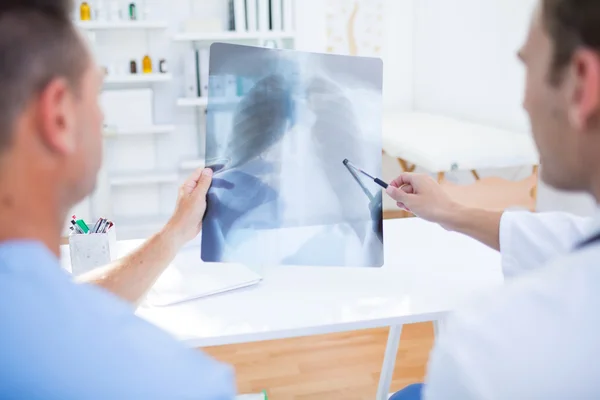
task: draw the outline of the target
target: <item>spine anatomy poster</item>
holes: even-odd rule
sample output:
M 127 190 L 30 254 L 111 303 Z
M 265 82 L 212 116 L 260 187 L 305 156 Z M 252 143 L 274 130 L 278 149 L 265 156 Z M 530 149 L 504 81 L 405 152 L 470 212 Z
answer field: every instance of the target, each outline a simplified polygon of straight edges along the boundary
M 384 0 L 326 0 L 327 52 L 336 54 L 380 57 L 382 52 L 382 46 L 384 34 Z

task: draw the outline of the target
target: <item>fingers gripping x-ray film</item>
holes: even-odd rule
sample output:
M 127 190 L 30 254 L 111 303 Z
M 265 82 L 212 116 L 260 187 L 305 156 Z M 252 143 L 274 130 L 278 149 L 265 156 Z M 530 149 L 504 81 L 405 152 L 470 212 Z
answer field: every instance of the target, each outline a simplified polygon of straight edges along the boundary
M 348 157 L 370 171 L 381 171 L 381 95 L 382 65 L 378 59 L 327 55 L 216 43 L 211 47 L 209 99 L 207 113 L 206 160 L 215 171 L 202 233 L 202 258 L 206 261 L 234 261 L 249 264 L 279 264 L 380 267 L 383 263 L 381 188 L 368 180 L 356 179 L 340 161 Z M 220 80 L 237 83 L 236 87 L 218 91 Z

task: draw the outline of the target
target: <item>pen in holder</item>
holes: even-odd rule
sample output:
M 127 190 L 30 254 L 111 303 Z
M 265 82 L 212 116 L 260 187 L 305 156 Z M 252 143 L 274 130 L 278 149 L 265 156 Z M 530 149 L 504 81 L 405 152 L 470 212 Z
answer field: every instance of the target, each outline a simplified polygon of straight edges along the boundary
M 94 269 L 108 264 L 116 258 L 116 238 L 115 229 L 113 228 L 103 233 L 73 234 L 69 236 L 69 245 L 72 273 L 75 276 L 88 272 Z

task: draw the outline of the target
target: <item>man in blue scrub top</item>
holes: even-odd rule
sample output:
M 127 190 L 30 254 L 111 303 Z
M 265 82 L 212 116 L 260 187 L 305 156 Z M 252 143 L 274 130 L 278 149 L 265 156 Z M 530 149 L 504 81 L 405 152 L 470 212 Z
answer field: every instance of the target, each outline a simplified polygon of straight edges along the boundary
M 227 400 L 235 397 L 233 370 L 192 349 L 187 348 L 164 332 L 134 315 L 134 306 L 164 269 L 181 246 L 199 233 L 205 208 L 205 198 L 212 176 L 210 171 L 198 171 L 181 187 L 177 208 L 169 223 L 135 253 L 82 279 L 96 284 L 76 283 L 59 265 L 59 243 L 67 212 L 93 190 L 101 159 L 103 117 L 98 102 L 103 77 L 83 39 L 71 22 L 72 2 L 67 0 L 3 0 L 0 4 L 0 196 L 0 370 L 0 399 L 202 399 Z

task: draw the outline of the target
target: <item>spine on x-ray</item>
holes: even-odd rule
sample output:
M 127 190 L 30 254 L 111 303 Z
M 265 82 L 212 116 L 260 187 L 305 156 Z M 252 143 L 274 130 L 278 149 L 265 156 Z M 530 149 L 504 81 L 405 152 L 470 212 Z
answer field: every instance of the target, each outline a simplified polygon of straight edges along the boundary
M 258 26 L 260 31 L 270 31 L 270 19 L 269 0 L 258 0 Z
M 258 30 L 258 14 L 257 12 L 258 0 L 246 0 L 246 7 L 248 27 L 248 31 L 253 32 Z
M 246 9 L 245 0 L 234 0 L 234 8 L 235 28 L 237 32 L 244 32 L 247 30 L 246 19 Z
M 282 0 L 271 0 L 271 22 L 272 22 L 271 26 L 273 31 L 281 31 L 283 22 L 282 17 Z
M 282 0 L 283 2 L 282 6 L 283 10 L 283 30 L 287 32 L 291 32 L 294 28 L 293 23 L 293 0 Z

